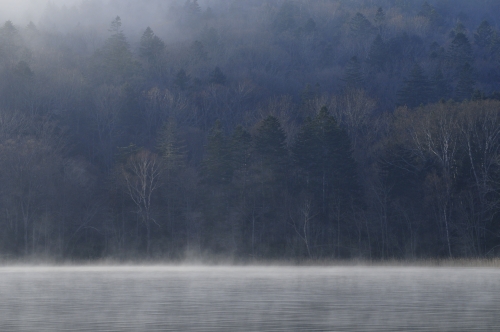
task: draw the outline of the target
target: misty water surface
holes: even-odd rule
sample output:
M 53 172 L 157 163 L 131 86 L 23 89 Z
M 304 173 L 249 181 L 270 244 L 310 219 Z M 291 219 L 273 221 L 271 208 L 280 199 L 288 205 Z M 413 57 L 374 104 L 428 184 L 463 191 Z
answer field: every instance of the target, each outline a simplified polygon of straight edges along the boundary
M 5 267 L 0 269 L 0 330 L 5 331 L 475 331 L 500 331 L 500 270 L 491 268 L 381 268 L 347 267 L 137 267 Z

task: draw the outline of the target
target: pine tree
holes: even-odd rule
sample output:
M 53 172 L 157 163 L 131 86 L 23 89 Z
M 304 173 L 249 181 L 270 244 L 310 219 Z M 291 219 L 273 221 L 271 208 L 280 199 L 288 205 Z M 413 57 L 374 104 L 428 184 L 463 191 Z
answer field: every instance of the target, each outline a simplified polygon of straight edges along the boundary
M 99 80 L 109 83 L 122 83 L 136 71 L 137 65 L 133 58 L 129 45 L 121 28 L 122 24 L 121 19 L 118 15 L 112 22 L 109 31 L 113 33 L 105 42 L 103 48 L 97 51 L 94 56 L 95 64 L 96 64 L 95 73 Z
M 400 90 L 399 94 L 399 105 L 406 105 L 409 107 L 415 107 L 421 104 L 426 104 L 429 100 L 431 96 L 431 88 L 430 83 L 428 79 L 420 65 L 417 62 L 412 69 L 408 78 L 404 82 L 404 87 Z
M 459 101 L 468 100 L 473 96 L 474 90 L 475 81 L 473 77 L 473 69 L 467 62 L 462 68 L 459 74 L 459 80 L 456 87 L 455 92 L 455 99 Z
M 139 54 L 150 63 L 155 63 L 164 53 L 166 47 L 164 42 L 157 36 L 154 33 L 150 27 L 147 27 L 141 38 L 140 43 Z
M 219 120 L 217 120 L 209 135 L 206 147 L 205 157 L 202 163 L 201 174 L 202 182 L 209 185 L 223 185 L 228 184 L 231 182 L 233 170 L 232 167 L 230 151 L 227 140 L 222 130 L 221 125 Z
M 375 24 L 379 31 L 379 33 L 382 33 L 382 30 L 385 24 L 386 19 L 385 14 L 382 8 L 383 7 L 379 7 L 376 12 L 374 20 Z
M 427 1 L 425 1 L 422 6 L 421 11 L 417 14 L 420 16 L 427 18 L 431 24 L 435 25 L 439 25 L 441 21 L 441 17 L 434 7 L 430 5 Z
M 173 83 L 182 90 L 184 90 L 187 88 L 191 77 L 187 74 L 183 68 L 181 68 L 177 73 L 176 75 Z
M 484 49 L 490 47 L 491 45 L 494 32 L 487 20 L 483 20 L 477 29 L 474 35 L 474 40 L 476 45 L 480 48 Z
M 174 172 L 185 164 L 186 158 L 186 148 L 183 141 L 179 137 L 177 125 L 173 120 L 169 120 L 163 127 L 159 134 L 157 147 L 159 154 L 163 160 L 163 164 L 167 172 L 168 172 L 167 177 L 168 177 Z
M 448 57 L 450 65 L 454 68 L 460 70 L 467 63 L 472 63 L 473 58 L 473 54 L 471 45 L 468 39 L 464 33 L 460 32 L 455 35 L 452 41 L 450 47 L 448 51 Z
M 435 102 L 439 100 L 445 100 L 449 99 L 451 90 L 449 82 L 445 78 L 440 68 L 437 68 L 431 78 L 430 82 L 432 90 L 431 96 L 432 94 L 431 100 Z
M 243 171 L 249 168 L 251 157 L 252 138 L 249 132 L 244 129 L 240 124 L 234 130 L 231 139 L 231 145 L 230 143 L 233 169 Z
M 279 32 L 289 31 L 296 28 L 296 22 L 295 17 L 297 10 L 296 6 L 292 1 L 286 0 L 281 6 L 277 14 L 273 24 L 275 29 Z
M 292 147 L 292 153 L 294 164 L 300 170 L 301 178 L 301 185 L 315 197 L 316 201 L 320 202 L 322 216 L 328 219 L 328 207 L 334 194 L 347 200 L 359 194 L 356 171 L 356 164 L 352 156 L 350 140 L 346 132 L 341 129 L 333 117 L 329 113 L 326 107 L 322 107 L 315 119 L 307 119 L 301 128 Z
M 353 56 L 346 65 L 346 69 L 345 74 L 343 80 L 346 84 L 346 88 L 361 88 L 364 82 L 363 75 L 361 69 L 361 65 L 357 57 Z
M 286 135 L 278 119 L 273 116 L 269 116 L 260 123 L 257 129 L 257 132 L 254 138 L 254 147 L 256 152 L 259 156 L 264 164 L 270 167 L 275 171 L 281 171 L 283 166 L 285 166 L 288 153 L 286 146 Z
M 221 69 L 217 66 L 210 74 L 209 81 L 209 83 L 214 84 L 225 85 L 226 81 L 226 77 L 223 73 Z
M 317 28 L 316 22 L 311 18 L 309 18 L 306 23 L 303 30 L 304 30 L 305 34 L 307 34 L 308 35 L 313 33 L 316 32 Z
M 369 51 L 367 61 L 370 65 L 375 71 L 381 71 L 385 70 L 385 66 L 388 59 L 387 48 L 379 33 L 372 43 Z
M 195 63 L 208 60 L 208 53 L 205 49 L 205 47 L 202 42 L 201 42 L 197 40 L 195 41 L 194 41 L 191 47 L 192 58 Z
M 356 38 L 363 38 L 369 36 L 374 30 L 373 26 L 369 20 L 362 14 L 358 12 L 357 12 L 353 18 L 351 20 L 349 24 L 350 31 L 352 35 Z

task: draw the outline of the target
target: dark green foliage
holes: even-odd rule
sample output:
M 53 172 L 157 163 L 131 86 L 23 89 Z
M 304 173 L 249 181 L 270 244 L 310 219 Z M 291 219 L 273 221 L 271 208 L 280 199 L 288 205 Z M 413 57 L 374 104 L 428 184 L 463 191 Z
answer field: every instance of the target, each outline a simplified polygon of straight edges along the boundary
M 425 104 L 430 101 L 431 95 L 431 88 L 430 83 L 425 73 L 419 64 L 415 64 L 410 73 L 408 78 L 404 81 L 404 85 L 398 94 L 399 98 L 399 105 L 406 105 L 409 107 L 415 107 L 421 104 Z

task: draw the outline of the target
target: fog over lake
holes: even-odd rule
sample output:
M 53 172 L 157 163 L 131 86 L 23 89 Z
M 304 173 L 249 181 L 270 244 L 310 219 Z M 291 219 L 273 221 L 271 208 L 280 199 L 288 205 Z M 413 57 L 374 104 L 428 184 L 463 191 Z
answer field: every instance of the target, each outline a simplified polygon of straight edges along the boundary
M 87 267 L 0 267 L 0 330 L 5 331 L 498 331 L 500 327 L 500 270 L 492 268 L 423 268 L 401 267 L 257 267 L 145 266 Z

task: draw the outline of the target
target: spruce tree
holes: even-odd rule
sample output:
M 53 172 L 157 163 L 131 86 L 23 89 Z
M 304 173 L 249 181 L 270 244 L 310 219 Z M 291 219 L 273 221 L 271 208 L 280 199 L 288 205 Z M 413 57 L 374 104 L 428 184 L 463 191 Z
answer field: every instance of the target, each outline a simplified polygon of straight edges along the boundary
M 430 83 L 432 91 L 431 94 L 431 101 L 445 100 L 449 99 L 451 89 L 448 80 L 444 77 L 443 73 L 440 68 L 437 68 L 431 78 Z
M 339 127 L 334 117 L 330 115 L 326 107 L 322 108 L 314 119 L 307 119 L 301 128 L 293 144 L 292 153 L 294 164 L 299 170 L 301 185 L 320 202 L 321 209 L 320 214 L 328 220 L 329 205 L 333 196 L 342 197 L 345 203 L 352 199 L 359 199 L 359 187 L 357 180 L 357 168 L 352 153 L 350 140 L 346 132 Z
M 232 167 L 230 151 L 227 140 L 222 130 L 220 121 L 217 120 L 209 135 L 205 153 L 205 157 L 202 163 L 201 174 L 202 182 L 209 185 L 225 185 L 231 183 L 233 169 Z
M 139 54 L 151 64 L 157 62 L 164 53 L 166 47 L 164 42 L 157 36 L 154 33 L 150 27 L 147 27 L 142 36 L 140 42 Z
M 494 33 L 494 31 L 490 25 L 487 20 L 483 20 L 477 29 L 474 35 L 474 39 L 475 43 L 479 48 L 484 49 L 485 49 L 491 46 L 492 40 Z
M 209 81 L 209 83 L 214 84 L 224 85 L 226 82 L 226 77 L 223 73 L 221 69 L 217 66 L 210 74 Z
M 382 8 L 383 7 L 379 7 L 375 15 L 374 22 L 379 31 L 379 33 L 381 33 L 386 21 L 385 14 Z
M 251 159 L 252 138 L 249 132 L 239 125 L 234 129 L 231 139 L 230 148 L 231 149 L 232 163 L 234 170 L 244 171 L 248 169 L 250 165 Z
M 356 38 L 363 38 L 369 36 L 374 30 L 373 26 L 369 20 L 362 14 L 358 12 L 357 12 L 353 18 L 351 20 L 349 24 L 350 31 L 352 35 Z
M 272 168 L 275 171 L 281 172 L 286 164 L 287 160 L 286 135 L 279 121 L 276 117 L 270 115 L 263 120 L 257 128 L 257 132 L 254 138 L 254 146 L 256 152 L 265 166 Z
M 356 56 L 352 56 L 346 66 L 345 74 L 343 80 L 345 83 L 347 88 L 361 88 L 363 85 L 363 81 L 364 81 L 362 72 L 361 68 L 361 64 Z
M 404 81 L 404 85 L 398 94 L 399 98 L 399 105 L 406 105 L 409 107 L 415 107 L 421 104 L 426 104 L 429 100 L 431 96 L 431 88 L 430 83 L 428 79 L 420 65 L 417 62 L 412 69 L 410 73 L 408 78 Z
M 471 45 L 467 37 L 464 33 L 460 32 L 455 35 L 452 41 L 450 47 L 448 51 L 448 59 L 451 66 L 459 71 L 467 63 L 472 63 L 473 58 L 473 54 Z
M 467 100 L 471 99 L 474 92 L 475 81 L 473 77 L 474 73 L 473 74 L 473 69 L 467 62 L 462 68 L 459 74 L 459 78 L 455 92 L 455 99 L 459 101 Z
M 184 90 L 187 88 L 191 77 L 187 74 L 183 68 L 181 68 L 177 73 L 175 76 L 174 82 L 173 83 L 182 90 Z
M 375 71 L 381 71 L 385 70 L 385 66 L 388 59 L 387 48 L 379 33 L 372 43 L 369 51 L 367 61 L 370 65 Z

